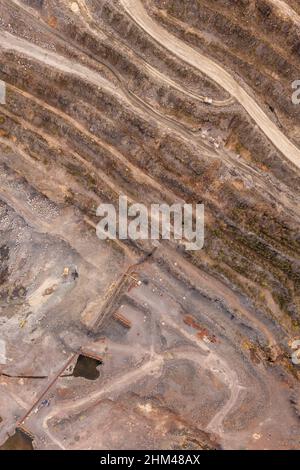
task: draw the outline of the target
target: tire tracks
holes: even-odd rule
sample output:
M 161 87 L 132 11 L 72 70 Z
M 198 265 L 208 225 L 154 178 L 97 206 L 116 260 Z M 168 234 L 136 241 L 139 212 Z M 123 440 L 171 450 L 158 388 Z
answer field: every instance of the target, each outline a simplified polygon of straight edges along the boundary
M 225 69 L 211 59 L 194 49 L 153 21 L 149 16 L 142 4 L 140 0 L 120 0 L 121 5 L 134 22 L 139 26 L 151 37 L 158 43 L 185 62 L 204 73 L 222 87 L 239 102 L 267 137 L 284 156 L 300 170 L 300 149 L 295 146 L 277 127 L 254 100 L 234 79 Z

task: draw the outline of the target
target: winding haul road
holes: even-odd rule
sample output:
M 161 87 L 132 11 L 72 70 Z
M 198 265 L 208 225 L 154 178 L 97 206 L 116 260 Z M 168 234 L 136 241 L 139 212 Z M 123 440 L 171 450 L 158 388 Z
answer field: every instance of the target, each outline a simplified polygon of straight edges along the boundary
M 291 162 L 298 168 L 300 168 L 300 149 L 290 141 L 254 100 L 231 75 L 218 64 L 198 51 L 194 49 L 170 33 L 151 19 L 142 4 L 140 0 L 120 0 L 120 2 L 127 13 L 142 29 L 161 45 L 182 60 L 205 74 L 219 85 L 240 103 L 275 147 Z M 1 48 L 15 50 L 32 56 L 36 59 L 42 61 L 67 73 L 75 74 L 99 86 L 103 86 L 115 95 L 124 95 L 112 84 L 95 72 L 82 65 L 61 57 L 54 53 L 43 49 L 11 34 L 5 31 L 0 31 Z
M 120 2 L 127 13 L 138 25 L 158 43 L 185 62 L 204 73 L 222 87 L 239 102 L 268 138 L 281 153 L 296 166 L 300 169 L 300 150 L 283 134 L 249 94 L 236 82 L 232 76 L 219 65 L 209 58 L 194 49 L 167 31 L 150 18 L 140 0 L 120 0 Z
M 269 0 L 270 3 L 274 5 L 274 7 L 278 9 L 282 14 L 288 18 L 289 18 L 299 26 L 300 24 L 300 17 L 296 12 L 296 11 L 291 8 L 291 6 L 286 3 L 282 0 Z

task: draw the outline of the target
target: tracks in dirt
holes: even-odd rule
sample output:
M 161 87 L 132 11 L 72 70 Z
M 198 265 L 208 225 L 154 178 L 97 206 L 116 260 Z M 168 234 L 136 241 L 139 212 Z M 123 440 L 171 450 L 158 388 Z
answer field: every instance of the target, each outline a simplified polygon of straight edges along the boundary
M 176 82 L 165 75 L 145 61 L 141 56 L 137 56 L 137 52 L 131 49 L 122 41 L 122 46 L 126 52 L 130 55 L 134 53 L 139 59 L 140 65 L 145 70 L 153 77 L 157 79 L 162 83 L 167 85 L 174 89 L 179 91 L 187 96 L 204 103 L 209 103 L 214 106 L 219 107 L 223 107 L 228 106 L 234 103 L 235 99 L 232 97 L 227 98 L 223 100 L 217 100 L 212 98 L 211 97 L 211 101 L 206 101 L 210 99 L 208 96 L 196 94 L 186 89 Z M 114 36 L 108 36 L 109 33 L 105 32 L 105 34 L 94 22 L 93 17 L 89 9 L 85 0 L 78 0 L 77 4 L 78 3 L 81 8 L 81 12 L 84 20 L 85 20 L 85 24 L 92 34 L 103 39 L 103 35 L 107 36 L 107 38 L 116 39 Z M 119 74 L 119 80 L 123 80 L 122 79 Z M 121 42 L 120 38 L 117 40 Z
M 102 87 L 111 94 L 117 94 L 118 98 L 140 112 L 141 109 L 157 120 L 187 139 L 191 136 L 190 131 L 154 110 L 149 110 L 141 100 L 130 92 L 116 86 L 91 69 L 81 64 L 77 63 L 50 51 L 46 51 L 24 40 L 9 34 L 0 32 L 0 37 L 3 47 L 7 50 L 13 50 L 29 56 L 45 64 L 62 71 L 67 74 L 77 75 L 82 80 L 88 80 L 95 85 Z M 227 89 L 232 89 L 233 95 L 245 108 L 263 130 L 271 123 L 273 127 L 267 135 L 276 146 L 280 145 L 284 150 L 287 157 L 299 167 L 299 150 L 281 133 L 250 96 L 223 70 L 222 75 L 218 69 L 220 85 L 225 80 Z M 105 385 L 91 396 L 86 396 L 74 402 L 69 402 L 62 408 L 55 408 L 44 420 L 45 429 L 49 420 L 64 411 L 68 412 L 90 404 L 100 399 L 112 390 L 118 389 L 138 380 L 152 371 L 160 373 L 164 358 L 153 352 L 151 359 L 135 370 L 118 377 L 112 382 Z M 231 392 L 230 399 L 214 417 L 209 424 L 209 429 L 215 432 L 222 433 L 222 423 L 235 404 L 239 396 L 240 386 L 237 378 L 223 360 L 223 371 L 216 370 L 218 374 L 223 373 Z M 162 38 L 160 30 L 151 30 L 152 24 L 150 19 L 150 27 L 147 19 L 145 27 L 138 13 L 134 18 L 136 22 L 144 27 L 154 39 L 166 46 L 176 55 L 181 54 L 182 49 L 172 45 L 172 41 L 176 42 L 174 37 L 170 42 L 165 43 Z M 38 104 L 55 113 L 79 131 L 87 134 L 86 130 L 73 119 L 40 101 L 35 99 Z M 203 71 L 216 81 L 216 69 L 210 65 L 212 61 L 206 58 L 202 58 L 202 63 L 197 65 L 198 70 Z M 149 71 L 159 79 L 192 97 L 190 93 L 178 86 L 151 67 Z M 24 212 L 24 208 L 19 207 L 15 198 L 13 201 L 19 212 L 24 214 L 24 218 L 32 219 L 33 226 L 36 222 L 29 213 Z M 273 336 L 257 321 L 255 326 L 259 326 L 272 345 Z M 121 0 L 133 18 L 130 7 L 134 2 L 130 0 Z M 130 165 L 124 156 L 113 154 L 120 163 Z M 156 181 L 145 175 L 143 180 L 152 185 L 156 185 Z M 140 178 L 142 175 L 139 169 L 132 167 L 136 178 Z M 60 375 L 56 375 L 42 396 L 50 389 Z M 93 139 L 100 146 L 104 143 L 89 133 L 89 137 Z M 48 434 L 59 447 L 64 448 L 55 437 Z M 85 160 L 78 155 L 77 156 L 81 163 L 86 166 Z M 168 323 L 182 333 L 177 325 Z M 162 187 L 158 182 L 156 188 L 161 191 Z M 188 56 L 180 57 L 187 62 Z M 287 156 L 291 149 L 293 150 L 291 156 Z M 208 66 L 212 67 L 207 74 Z M 36 405 L 35 402 L 29 414 Z M 22 93 L 21 91 L 15 89 L 16 92 Z M 281 141 L 283 136 L 286 141 Z M 100 175 L 105 179 L 105 174 Z M 88 169 L 93 170 L 92 165 Z M 176 53 L 173 49 L 178 49 Z M 186 339 L 191 339 L 185 335 Z
M 100 64 L 106 67 L 113 75 L 116 79 L 118 83 L 119 95 L 129 105 L 134 108 L 135 113 L 142 113 L 149 118 L 149 116 L 159 123 L 178 135 L 188 143 L 192 137 L 198 138 L 199 128 L 192 128 L 187 124 L 181 122 L 168 116 L 156 109 L 129 89 L 121 74 L 114 66 L 103 59 L 100 60 L 85 48 L 76 43 L 72 45 L 72 49 L 78 53 L 87 55 L 95 64 Z M 142 66 L 154 77 L 155 77 L 188 96 L 199 101 L 205 102 L 205 97 L 190 92 L 143 61 Z M 108 92 L 113 94 L 113 90 L 110 86 L 110 82 L 93 70 L 83 65 L 81 71 L 85 71 L 85 79 L 91 83 L 98 84 L 93 80 L 98 75 L 102 80 L 102 87 Z M 42 22 L 43 29 L 69 47 L 68 38 L 58 31 L 54 32 L 48 25 Z M 23 6 L 18 0 L 12 0 L 14 5 L 30 17 L 33 16 L 40 21 L 39 15 L 32 8 Z M 83 23 L 93 35 L 100 37 L 100 31 L 94 32 L 87 20 L 89 17 L 82 1 L 81 7 Z M 211 105 L 220 107 L 232 105 L 235 101 L 234 97 L 230 97 L 222 101 L 214 100 Z M 201 146 L 201 151 L 209 153 L 211 149 L 208 145 L 198 140 L 198 145 Z M 56 53 L 52 53 L 53 59 L 57 54 L 60 62 L 64 61 L 64 56 L 60 56 Z M 25 48 L 22 53 L 26 53 L 26 40 L 12 36 L 16 38 L 20 42 L 24 41 Z M 72 60 L 67 59 L 72 69 L 72 64 L 78 64 Z M 90 69 L 93 73 L 93 79 L 91 80 L 88 72 Z M 43 54 L 47 55 L 48 51 L 44 49 L 40 48 Z M 76 66 L 74 66 L 73 74 L 79 76 L 76 72 Z M 35 60 L 42 60 L 41 57 L 36 56 Z M 105 88 L 105 83 L 109 86 Z M 28 48 L 28 53 L 30 52 L 30 48 Z M 80 78 L 84 79 L 82 74 Z M 69 74 L 71 72 L 69 67 Z
M 289 5 L 285 2 L 281 0 L 268 0 L 271 4 L 278 8 L 281 13 L 288 18 L 289 18 L 299 26 L 300 26 L 300 17 L 298 13 Z
M 150 36 L 163 47 L 193 67 L 204 73 L 222 87 L 239 102 L 267 137 L 284 156 L 298 168 L 300 168 L 300 151 L 277 127 L 254 100 L 234 79 L 226 70 L 212 60 L 174 36 L 150 18 L 140 0 L 119 0 L 127 13 L 135 22 L 139 26 Z

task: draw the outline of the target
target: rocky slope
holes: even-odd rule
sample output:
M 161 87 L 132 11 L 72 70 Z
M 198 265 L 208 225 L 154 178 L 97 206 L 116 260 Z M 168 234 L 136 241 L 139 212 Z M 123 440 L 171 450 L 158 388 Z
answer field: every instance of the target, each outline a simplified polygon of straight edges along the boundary
M 299 448 L 299 367 L 291 362 L 291 343 L 300 337 L 299 134 L 299 108 L 291 103 L 291 83 L 299 77 L 299 12 L 293 2 L 258 0 L 233 1 L 121 0 L 0 0 L 0 79 L 6 83 L 6 104 L 0 107 L 1 208 L 0 287 L 0 374 L 0 438 L 3 443 L 17 426 L 31 435 L 34 448 Z M 150 242 L 100 241 L 96 235 L 96 209 L 101 202 L 117 202 L 120 194 L 126 194 L 129 200 L 146 204 L 165 202 L 205 203 L 206 230 L 203 250 L 186 252 L 181 244 L 164 240 L 155 248 Z M 99 358 L 99 377 L 94 380 L 72 375 L 79 356 Z

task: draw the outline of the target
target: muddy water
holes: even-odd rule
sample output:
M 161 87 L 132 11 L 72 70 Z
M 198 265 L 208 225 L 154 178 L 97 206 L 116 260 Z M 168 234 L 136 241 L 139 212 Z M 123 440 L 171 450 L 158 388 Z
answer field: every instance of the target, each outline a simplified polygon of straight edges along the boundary
M 78 358 L 77 362 L 72 375 L 75 377 L 81 377 L 85 378 L 89 380 L 95 380 L 99 377 L 100 373 L 97 369 L 97 368 L 101 363 L 101 361 L 86 356 L 80 355 Z
M 16 430 L 15 434 L 8 438 L 5 443 L 1 446 L 0 445 L 0 450 L 33 450 L 32 441 L 32 439 L 23 432 L 19 430 Z

